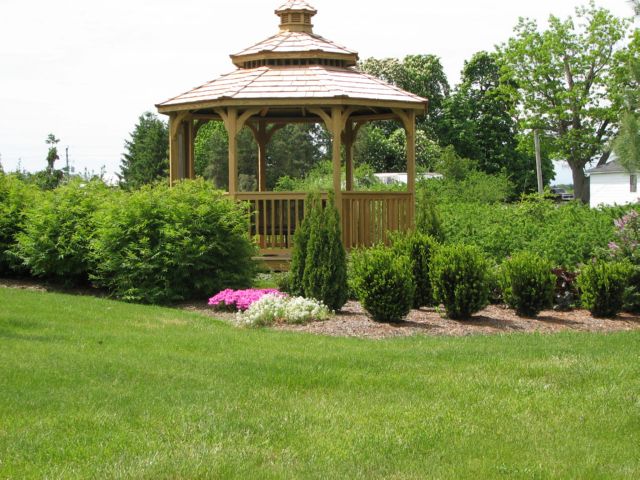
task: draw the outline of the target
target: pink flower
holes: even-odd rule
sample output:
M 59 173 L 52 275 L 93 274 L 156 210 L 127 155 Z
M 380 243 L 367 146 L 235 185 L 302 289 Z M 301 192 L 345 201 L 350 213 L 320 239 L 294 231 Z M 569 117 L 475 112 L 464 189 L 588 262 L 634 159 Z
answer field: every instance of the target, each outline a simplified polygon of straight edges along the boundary
M 257 301 L 265 295 L 270 294 L 274 294 L 285 295 L 276 289 L 255 289 L 239 290 L 235 291 L 230 289 L 227 289 L 222 291 L 210 298 L 208 304 L 214 308 L 223 310 L 227 309 L 244 311 L 250 307 L 253 303 Z

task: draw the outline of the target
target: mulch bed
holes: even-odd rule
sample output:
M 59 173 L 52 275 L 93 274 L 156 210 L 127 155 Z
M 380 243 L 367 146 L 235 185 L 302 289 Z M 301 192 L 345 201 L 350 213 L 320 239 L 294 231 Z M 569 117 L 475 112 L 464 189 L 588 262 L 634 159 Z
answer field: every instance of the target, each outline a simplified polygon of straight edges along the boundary
M 445 318 L 441 312 L 433 308 L 413 309 L 404 321 L 396 324 L 377 323 L 371 320 L 358 302 L 349 301 L 342 310 L 327 321 L 298 325 L 279 324 L 271 328 L 277 330 L 303 332 L 321 335 L 378 339 L 416 335 L 421 334 L 433 336 L 456 336 L 522 333 L 551 333 L 563 331 L 606 332 L 640 330 L 640 316 L 621 312 L 615 319 L 594 318 L 588 311 L 580 309 L 564 312 L 549 310 L 541 312 L 536 318 L 528 318 L 518 317 L 514 311 L 500 305 L 490 305 L 466 321 L 458 321 Z M 41 291 L 54 291 L 84 295 L 105 296 L 104 292 L 94 289 L 65 289 L 44 284 L 33 279 L 16 280 L 0 279 L 0 287 L 17 288 Z M 235 313 L 219 312 L 208 306 L 206 301 L 179 304 L 176 308 L 230 321 L 235 317 Z
M 349 301 L 340 312 L 325 322 L 314 322 L 304 325 L 293 325 L 281 324 L 271 327 L 277 330 L 304 332 L 322 335 L 379 339 L 420 334 L 435 336 L 456 336 L 538 332 L 543 333 L 551 333 L 568 330 L 592 332 L 603 332 L 640 330 L 640 316 L 623 313 L 614 319 L 601 319 L 592 317 L 588 311 L 580 309 L 564 312 L 549 310 L 541 312 L 537 318 L 519 318 L 514 311 L 502 306 L 491 305 L 484 309 L 467 321 L 458 321 L 445 318 L 436 309 L 426 308 L 411 311 L 405 321 L 395 324 L 378 323 L 371 320 L 358 302 Z M 186 310 L 199 312 L 217 318 L 231 320 L 235 314 L 215 311 L 204 302 L 184 304 L 179 307 Z

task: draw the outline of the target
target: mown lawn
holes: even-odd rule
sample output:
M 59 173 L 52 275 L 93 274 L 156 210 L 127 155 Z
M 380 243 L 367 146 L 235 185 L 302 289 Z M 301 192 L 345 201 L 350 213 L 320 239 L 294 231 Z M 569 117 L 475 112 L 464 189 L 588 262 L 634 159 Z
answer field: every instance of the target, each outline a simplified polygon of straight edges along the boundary
M 198 315 L 169 309 L 131 305 L 106 300 L 0 288 L 0 478 L 563 478 L 640 478 L 640 332 L 603 335 L 576 333 L 459 338 L 410 338 L 379 341 L 329 338 L 264 330 L 240 330 Z

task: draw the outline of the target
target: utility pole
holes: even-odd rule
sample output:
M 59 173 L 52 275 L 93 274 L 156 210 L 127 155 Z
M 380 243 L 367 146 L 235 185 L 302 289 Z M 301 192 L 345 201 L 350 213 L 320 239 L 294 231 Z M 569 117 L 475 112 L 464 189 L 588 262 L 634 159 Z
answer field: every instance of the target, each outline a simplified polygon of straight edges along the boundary
M 543 194 L 544 192 L 542 173 L 541 158 L 541 154 L 539 134 L 537 128 L 534 132 L 535 158 L 536 156 L 536 169 L 538 189 L 538 194 Z
M 69 177 L 70 170 L 69 167 L 69 146 L 66 146 L 65 150 L 66 162 L 66 175 L 68 179 Z

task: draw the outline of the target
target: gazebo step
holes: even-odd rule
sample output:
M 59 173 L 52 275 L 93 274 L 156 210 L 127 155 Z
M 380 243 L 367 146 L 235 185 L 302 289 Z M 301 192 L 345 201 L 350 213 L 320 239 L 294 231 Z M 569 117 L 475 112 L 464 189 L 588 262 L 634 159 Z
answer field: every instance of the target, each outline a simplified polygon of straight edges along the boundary
M 290 267 L 291 255 L 287 253 L 277 254 L 269 255 L 263 254 L 252 258 L 256 261 L 261 263 L 270 270 L 275 271 L 288 271 Z

